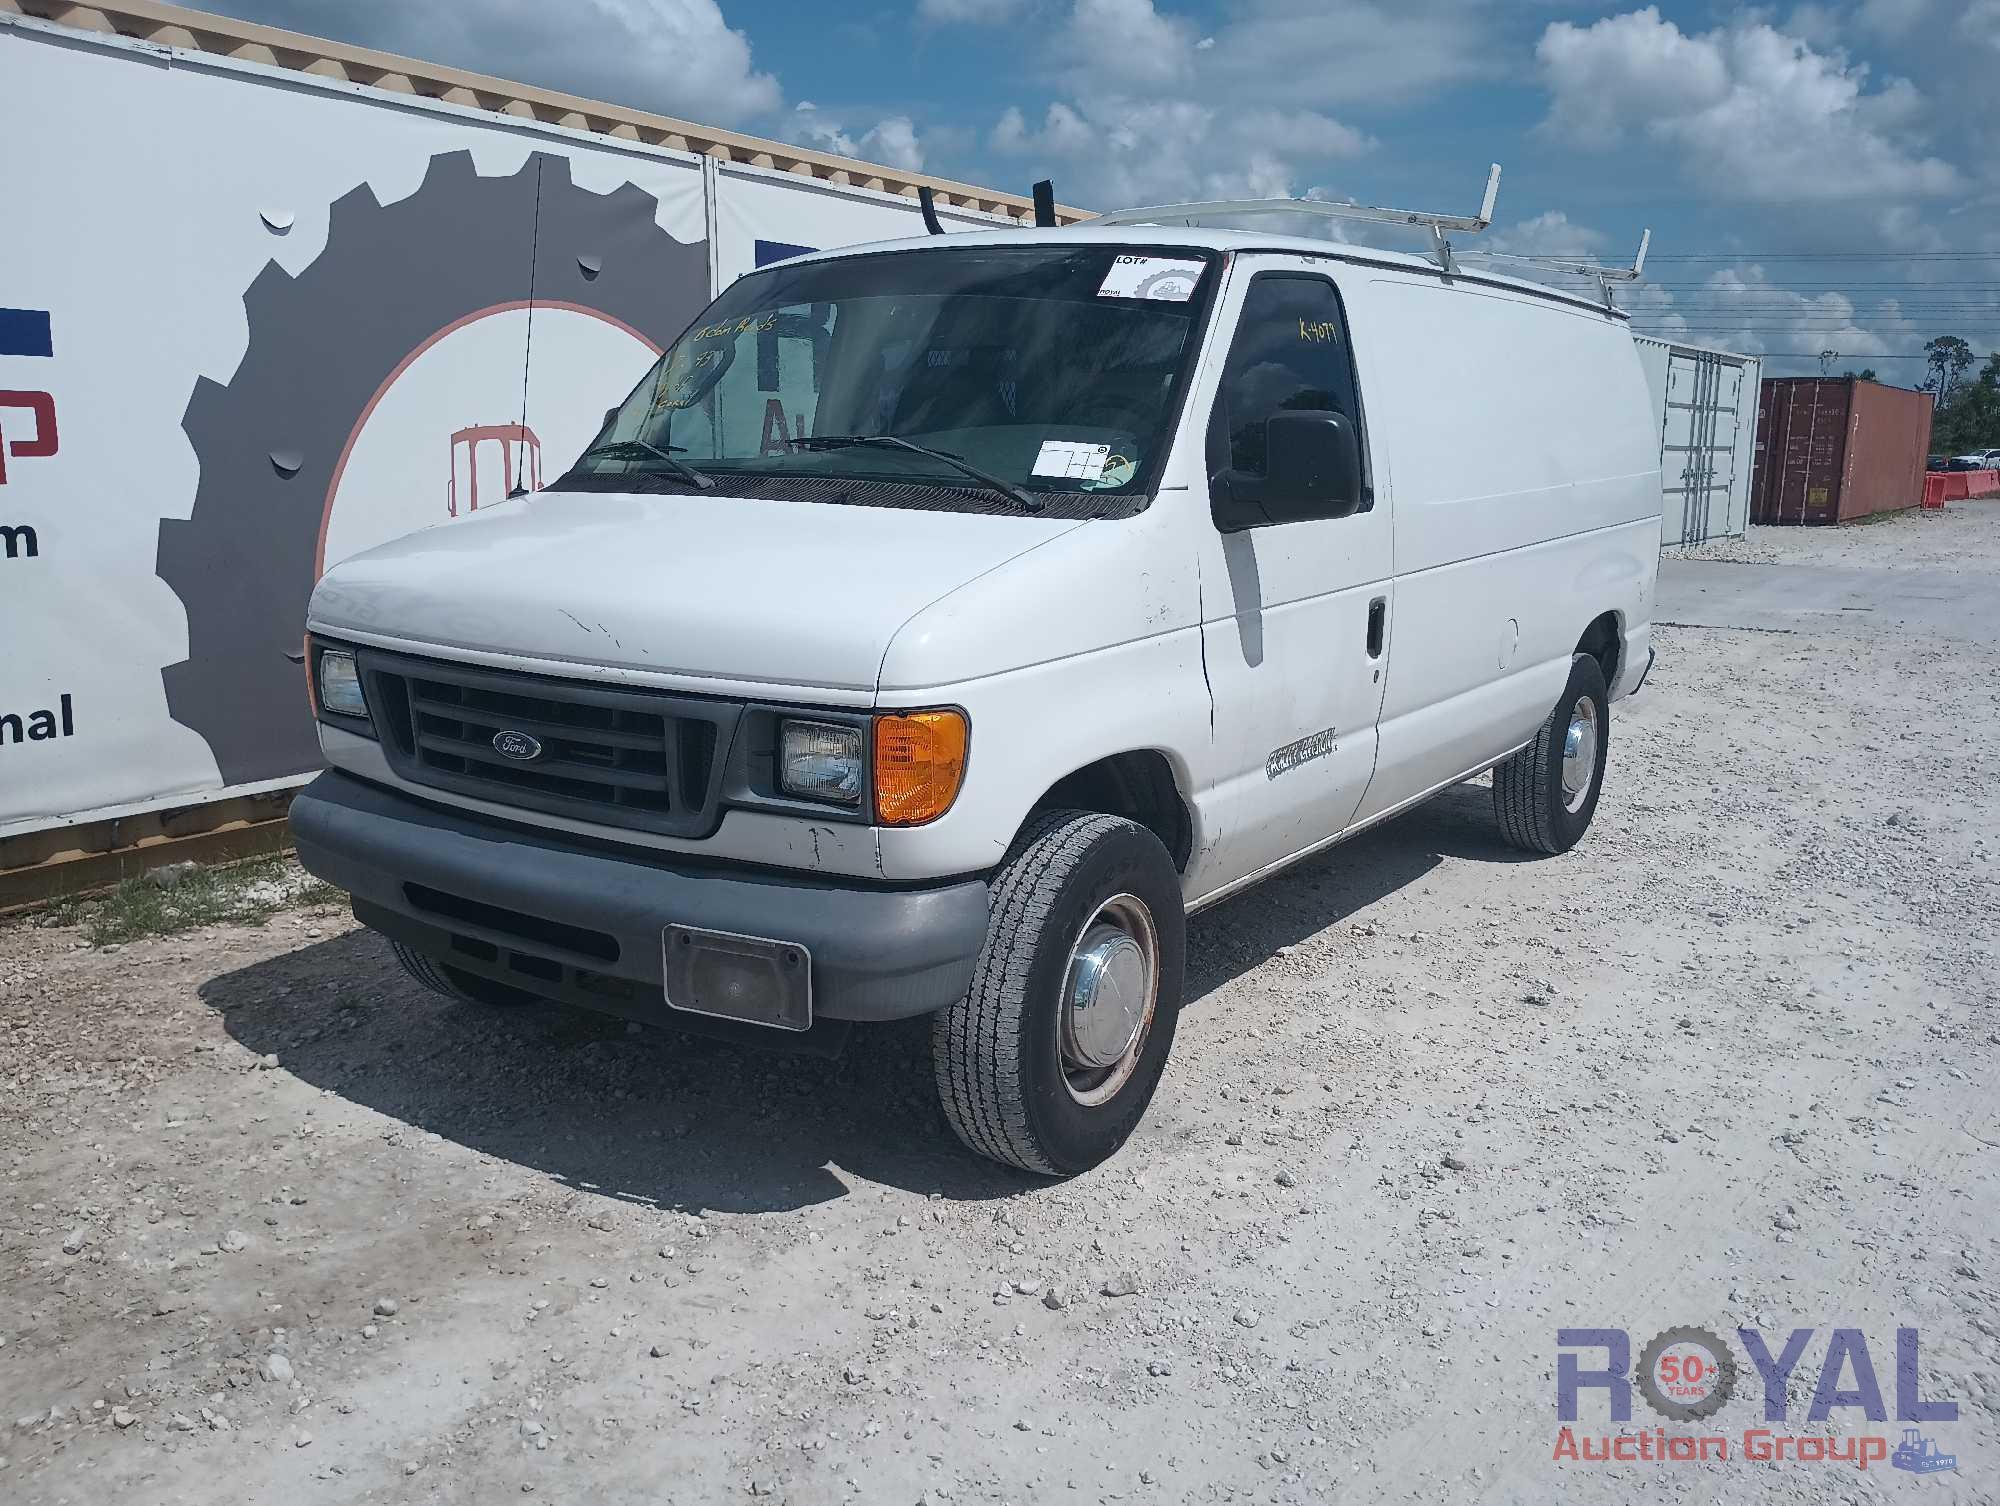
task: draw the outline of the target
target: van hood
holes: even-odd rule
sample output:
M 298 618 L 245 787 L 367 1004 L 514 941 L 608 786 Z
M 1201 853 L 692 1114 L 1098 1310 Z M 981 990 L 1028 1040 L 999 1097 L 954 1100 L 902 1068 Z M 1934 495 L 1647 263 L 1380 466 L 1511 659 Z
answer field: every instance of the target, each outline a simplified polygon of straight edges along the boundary
M 416 645 L 685 677 L 874 693 L 886 649 L 899 628 L 930 603 L 994 568 L 1081 525 L 1075 520 L 715 496 L 563 492 L 541 492 L 402 538 L 338 563 L 318 583 L 308 612 L 311 629 L 334 637 L 347 632 Z

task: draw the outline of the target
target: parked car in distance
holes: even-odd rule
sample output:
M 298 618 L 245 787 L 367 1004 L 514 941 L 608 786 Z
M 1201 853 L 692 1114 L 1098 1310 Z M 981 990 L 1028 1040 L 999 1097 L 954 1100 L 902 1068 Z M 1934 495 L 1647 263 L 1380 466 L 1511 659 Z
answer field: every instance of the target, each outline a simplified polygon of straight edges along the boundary
M 2000 448 L 1988 448 L 1983 455 L 1986 468 L 1993 468 L 2000 469 Z
M 1946 470 L 1957 472 L 1987 469 L 1990 463 L 1985 452 L 1980 452 L 1953 456 L 1948 463 Z
M 849 1037 L 849 1023 L 930 1015 L 933 1077 L 948 1121 L 973 1151 L 1039 1174 L 1085 1171 L 1125 1142 L 1160 1082 L 1184 997 L 1187 916 L 1489 769 L 1499 835 L 1517 849 L 1561 854 L 1590 827 L 1605 773 L 1614 704 L 1646 679 L 1659 548 L 1659 434 L 1627 317 L 1594 297 L 1376 249 L 1234 231 L 1151 224 L 966 233 L 816 254 L 754 271 L 728 288 L 614 410 L 575 466 L 549 486 L 345 560 L 320 579 L 309 606 L 308 681 L 328 768 L 290 810 L 304 866 L 344 890 L 419 982 L 453 998 L 500 1006 L 545 997 L 638 1020 Z
M 1947 472 L 1950 468 L 1949 458 L 1943 455 L 1933 454 L 1927 457 L 1925 469 L 1929 472 Z

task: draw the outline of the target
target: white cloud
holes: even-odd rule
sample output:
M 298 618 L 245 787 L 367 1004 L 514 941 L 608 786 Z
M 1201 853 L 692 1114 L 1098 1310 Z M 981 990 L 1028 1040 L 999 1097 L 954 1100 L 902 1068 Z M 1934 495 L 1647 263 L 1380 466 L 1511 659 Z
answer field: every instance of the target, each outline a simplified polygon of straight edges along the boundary
M 1584 29 L 1565 21 L 1549 25 L 1536 49 L 1543 78 L 1553 97 L 1548 125 L 1570 139 L 1594 145 L 1610 145 L 1628 121 L 1672 120 L 1717 107 L 1726 100 L 1732 87 L 1727 63 L 1715 45 L 1683 35 L 1675 24 L 1662 20 L 1655 6 L 1601 20 Z
M 886 117 L 858 135 L 844 128 L 840 122 L 809 102 L 801 102 L 785 127 L 790 140 L 845 156 L 909 172 L 919 171 L 924 165 L 924 152 L 911 119 L 904 115 Z
M 1681 300 L 1659 288 L 1644 288 L 1620 299 L 1634 310 L 1634 323 L 1643 329 L 1669 332 L 1697 344 L 1717 346 L 1753 355 L 1835 352 L 1839 360 L 1835 370 L 1873 358 L 1919 349 L 1923 338 L 1893 299 L 1879 302 L 1865 314 L 1850 295 L 1837 292 L 1803 294 L 1772 280 L 1762 265 L 1746 264 L 1717 271 Z M 1900 374 L 1900 366 L 1891 370 L 1892 381 Z
M 1865 30 L 1885 39 L 1907 38 L 1930 21 L 1935 0 L 1863 0 L 1856 12 L 1856 23 Z
M 1174 84 L 1189 75 L 1200 40 L 1187 20 L 1161 14 L 1150 0 L 1075 0 L 1071 14 L 1050 42 L 1050 57 L 1056 72 L 1081 88 L 1153 87 Z
M 1610 245 L 1610 238 L 1602 232 L 1574 222 L 1562 211 L 1550 210 L 1525 220 L 1502 225 L 1480 236 L 1476 242 L 1468 242 L 1468 249 L 1475 251 L 1489 250 L 1517 255 L 1593 257 Z
M 1758 21 L 1690 37 L 1651 6 L 1582 27 L 1562 21 L 1548 26 L 1536 50 L 1542 76 L 1552 98 L 1545 129 L 1585 148 L 1611 149 L 1628 133 L 1640 134 L 1673 153 L 1688 180 L 1717 197 L 1777 204 L 1908 199 L 1954 192 L 1960 176 L 1946 161 L 1924 153 L 1916 127 L 1928 108 L 1913 84 L 1900 79 L 1867 93 L 1868 70 L 1838 53 L 1823 53 Z
M 879 122 L 862 136 L 860 142 L 862 158 L 904 171 L 919 171 L 924 165 L 924 154 L 911 120 L 906 116 L 893 116 Z
M 1039 128 L 1032 128 L 1018 109 L 1005 111 L 989 139 L 996 151 L 1032 159 L 1036 170 L 1056 174 L 1059 195 L 1071 201 L 1107 208 L 1196 199 L 1292 196 L 1299 193 L 1303 158 L 1317 162 L 1361 156 L 1375 145 L 1366 135 L 1327 116 L 1307 111 L 1234 111 L 1213 108 L 1189 99 L 1162 100 L 1119 96 L 1050 105 Z
M 1252 110 L 1229 121 L 1229 128 L 1240 140 L 1282 146 L 1288 156 L 1296 154 L 1348 160 L 1363 154 L 1374 145 L 1366 134 L 1321 113 L 1308 110 Z
M 206 8 L 278 26 L 708 124 L 743 125 L 781 108 L 782 94 L 776 78 L 755 68 L 747 36 L 727 24 L 716 0 L 479 0 L 454 0 L 451 4 L 385 0 L 202 0 Z
M 1977 45 L 2000 51 L 2000 0 L 1972 0 L 1960 17 L 1954 29 L 1960 37 Z
M 1830 49 L 1839 45 L 1846 18 L 1833 6 L 1819 3 L 1815 0 L 1804 0 L 1791 11 L 1782 29 L 1788 34 L 1823 49 Z
M 919 0 L 917 15 L 920 20 L 941 24 L 991 25 L 1012 19 L 1023 11 L 1028 0 Z
M 750 43 L 742 31 L 728 27 L 715 0 L 581 0 L 598 24 L 581 21 L 575 1 L 569 7 L 524 6 L 549 42 L 562 35 L 582 41 L 582 50 L 604 60 L 617 59 L 619 69 L 635 79 L 651 79 L 663 98 L 674 102 L 673 112 L 701 121 L 739 120 L 764 114 L 780 106 L 781 92 L 774 76 L 754 70 Z M 577 51 L 577 41 L 569 41 L 564 50 Z
M 1336 98 L 1385 98 L 1406 82 L 1462 73 L 1483 29 L 1461 0 L 1349 0 L 1335 13 L 1318 0 L 1241 0 L 1211 34 L 1157 0 L 1068 0 L 1067 10 L 1037 57 L 1045 77 L 1062 91 L 1036 124 L 1017 107 L 1003 113 L 988 138 L 994 151 L 1032 159 L 1035 171 L 1060 175 L 1060 193 L 1071 202 L 1108 207 L 1201 198 L 1290 196 L 1324 181 L 1327 167 L 1373 150 L 1374 140 L 1327 107 Z M 1437 23 L 1453 7 L 1462 18 L 1456 31 Z M 1492 0 L 1469 0 L 1473 11 L 1484 12 Z
M 1493 19 L 1504 8 L 1492 0 L 1344 0 L 1336 6 L 1324 0 L 1246 0 L 1213 39 L 1215 45 L 1201 61 L 1217 100 L 1245 100 L 1323 108 L 1362 103 L 1403 107 L 1450 84 L 1499 74 L 1505 66 Z

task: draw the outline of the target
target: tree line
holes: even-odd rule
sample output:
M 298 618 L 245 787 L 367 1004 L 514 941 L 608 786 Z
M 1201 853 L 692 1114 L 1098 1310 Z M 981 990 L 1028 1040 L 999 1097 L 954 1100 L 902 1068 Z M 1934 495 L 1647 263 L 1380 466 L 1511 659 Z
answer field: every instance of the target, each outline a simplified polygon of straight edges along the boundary
M 1928 375 L 1924 388 L 1932 393 L 1935 406 L 1931 452 L 1950 455 L 2000 447 L 2000 352 L 1990 353 L 1976 376 L 1969 376 L 1977 356 L 1969 343 L 1958 336 L 1946 335 L 1933 338 L 1925 346 Z

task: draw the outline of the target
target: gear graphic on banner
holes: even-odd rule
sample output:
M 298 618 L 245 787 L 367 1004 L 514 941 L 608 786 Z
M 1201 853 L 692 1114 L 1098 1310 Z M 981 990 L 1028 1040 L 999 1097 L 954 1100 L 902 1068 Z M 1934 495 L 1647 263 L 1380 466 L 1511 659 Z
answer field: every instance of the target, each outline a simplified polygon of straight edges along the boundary
M 161 671 L 171 716 L 206 739 L 226 786 L 276 779 L 317 769 L 321 756 L 296 662 L 308 598 L 321 570 L 340 480 L 369 420 L 420 355 L 491 316 L 525 313 L 527 334 L 508 374 L 506 412 L 437 412 L 435 458 L 427 450 L 408 461 L 407 520 L 381 537 L 444 521 L 459 509 L 459 456 L 478 463 L 477 446 L 460 446 L 469 424 L 523 428 L 536 310 L 590 315 L 656 350 L 678 335 L 708 301 L 706 242 L 678 240 L 658 225 L 659 199 L 630 181 L 605 194 L 577 187 L 566 156 L 534 151 L 512 175 L 480 176 L 468 150 L 433 155 L 418 189 L 385 206 L 365 181 L 331 204 L 325 249 L 296 276 L 269 261 L 243 295 L 249 343 L 230 381 L 197 380 L 181 424 L 200 465 L 192 515 L 160 523 L 156 569 L 187 609 L 188 658 Z M 505 480 L 524 487 L 539 480 L 539 460 L 516 449 Z M 595 413 L 625 394 L 608 389 L 586 394 Z M 495 483 L 479 499 L 498 502 L 513 486 Z

